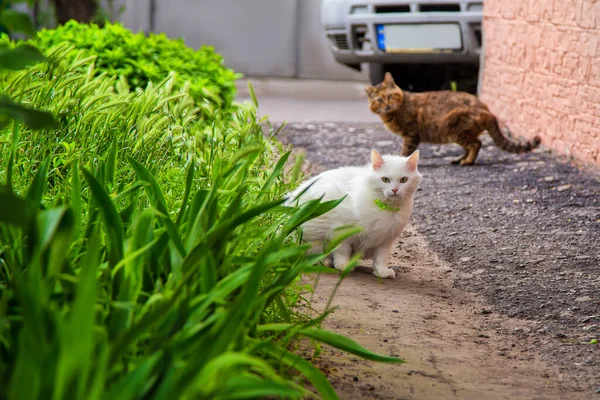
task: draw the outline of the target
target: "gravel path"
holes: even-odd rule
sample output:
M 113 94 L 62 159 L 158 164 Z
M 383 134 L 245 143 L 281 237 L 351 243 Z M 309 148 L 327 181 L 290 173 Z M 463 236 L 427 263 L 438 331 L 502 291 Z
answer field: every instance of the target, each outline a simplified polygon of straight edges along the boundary
M 524 320 L 529 323 L 505 332 L 539 355 L 575 385 L 590 394 L 591 399 L 600 398 L 600 346 L 593 343 L 600 338 L 600 170 L 591 168 L 580 169 L 557 157 L 541 150 L 525 155 L 512 155 L 498 150 L 486 136 L 476 165 L 469 167 L 449 166 L 449 160 L 461 154 L 461 148 L 453 145 L 440 146 L 420 145 L 421 159 L 419 168 L 423 175 L 422 190 L 417 193 L 412 222 L 419 234 L 423 235 L 428 245 L 449 267 L 448 273 L 455 289 L 472 292 L 483 297 L 482 314 L 497 313 L 515 320 Z M 384 153 L 399 152 L 402 140 L 388 131 L 379 123 L 320 123 L 289 124 L 279 136 L 282 141 L 307 150 L 308 161 L 327 169 L 345 165 L 365 164 L 373 147 Z

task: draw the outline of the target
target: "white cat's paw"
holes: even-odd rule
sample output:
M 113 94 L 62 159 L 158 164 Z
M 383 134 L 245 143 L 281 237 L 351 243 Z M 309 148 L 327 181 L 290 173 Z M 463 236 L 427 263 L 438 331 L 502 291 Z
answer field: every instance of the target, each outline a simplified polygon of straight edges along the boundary
M 334 256 L 333 260 L 333 264 L 334 268 L 340 271 L 344 270 L 344 268 L 348 265 L 349 259 L 340 257 L 339 256 L 337 257 Z
M 395 277 L 395 272 L 391 269 L 388 268 L 380 272 L 376 270 L 375 270 L 374 274 L 379 277 L 386 279 L 396 278 Z
M 347 264 L 347 261 L 346 263 L 338 262 L 340 263 L 334 261 L 334 268 L 342 272 Z
M 326 258 L 322 261 L 322 262 L 324 266 L 328 267 L 332 267 L 333 265 L 331 258 L 332 257 L 328 257 Z

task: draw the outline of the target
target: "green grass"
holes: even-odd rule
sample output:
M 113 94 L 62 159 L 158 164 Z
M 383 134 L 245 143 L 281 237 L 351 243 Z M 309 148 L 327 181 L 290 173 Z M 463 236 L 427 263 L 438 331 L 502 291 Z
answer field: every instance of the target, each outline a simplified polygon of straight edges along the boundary
M 81 55 L 70 60 L 67 46 L 52 53 L 47 63 L 5 76 L 3 92 L 19 102 L 55 113 L 59 127 L 32 131 L 15 122 L 0 131 L 0 284 L 0 399 L 230 399 L 275 397 L 298 398 L 312 395 L 306 387 L 313 387 L 320 398 L 338 398 L 324 374 L 295 352 L 299 338 L 305 337 L 376 361 L 399 362 L 403 360 L 374 354 L 343 336 L 318 329 L 324 314 L 314 319 L 301 314 L 299 306 L 307 307 L 302 291 L 311 290 L 299 280 L 303 273 L 330 271 L 317 266 L 325 255 L 305 255 L 306 245 L 299 242 L 298 225 L 333 208 L 338 203 L 313 201 L 299 208 L 284 208 L 281 197 L 299 182 L 301 159 L 288 169 L 290 151 L 278 142 L 272 129 L 265 133 L 252 105 L 212 110 L 210 126 L 186 88 L 174 75 L 143 90 L 130 91 L 126 80 L 95 74 L 93 60 Z

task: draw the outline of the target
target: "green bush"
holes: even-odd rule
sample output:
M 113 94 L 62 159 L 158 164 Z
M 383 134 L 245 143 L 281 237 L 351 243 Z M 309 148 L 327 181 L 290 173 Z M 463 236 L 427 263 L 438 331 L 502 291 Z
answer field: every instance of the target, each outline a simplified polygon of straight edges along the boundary
M 307 337 L 374 360 L 400 363 L 400 359 L 373 354 L 345 337 L 318 329 L 319 320 L 297 315 L 293 306 L 299 297 L 301 274 L 322 269 L 315 266 L 325 255 L 307 256 L 295 232 L 301 223 L 337 205 L 313 201 L 300 208 L 283 208 L 281 198 L 300 179 L 299 162 L 291 169 L 284 168 L 290 154 L 269 132 L 265 135 L 252 107 L 237 107 L 234 113 L 216 110 L 211 129 L 204 124 L 187 89 L 173 75 L 143 90 L 129 91 L 126 80 L 96 75 L 92 61 L 79 55 L 64 62 L 65 47 L 50 55 L 48 63 L 8 75 L 4 92 L 28 105 L 50 110 L 58 116 L 59 128 L 33 132 L 17 124 L 0 131 L 0 229 L 0 399 L 229 399 L 277 397 L 296 398 L 308 395 L 304 380 L 308 380 L 322 398 L 336 399 L 335 391 L 317 368 L 292 351 L 295 338 Z
M 142 32 L 135 34 L 117 23 L 108 23 L 102 28 L 94 24 L 85 24 L 74 21 L 69 22 L 52 30 L 41 30 L 30 42 L 46 52 L 58 45 L 69 44 L 76 50 L 66 55 L 68 60 L 74 59 L 80 49 L 85 57 L 92 56 L 96 57 L 95 75 L 104 74 L 126 78 L 133 90 L 140 88 L 144 89 L 149 82 L 157 83 L 165 79 L 172 72 L 176 74 L 178 86 L 189 80 L 189 93 L 198 105 L 208 101 L 224 109 L 230 107 L 235 97 L 235 80 L 239 75 L 223 65 L 223 58 L 208 46 L 203 46 L 198 50 L 187 47 L 181 39 L 169 39 L 163 34 L 145 36 Z

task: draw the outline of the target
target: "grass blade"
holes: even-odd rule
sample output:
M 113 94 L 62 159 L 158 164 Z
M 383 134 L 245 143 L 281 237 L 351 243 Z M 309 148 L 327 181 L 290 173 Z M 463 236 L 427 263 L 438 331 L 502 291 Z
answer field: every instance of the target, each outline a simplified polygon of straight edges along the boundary
M 288 151 L 281 157 L 260 190 L 264 193 L 267 193 L 271 187 L 276 178 L 280 176 L 291 153 L 291 151 Z
M 114 267 L 123 257 L 123 246 L 124 238 L 122 222 L 117 211 L 108 194 L 96 178 L 87 170 L 83 170 L 84 177 L 89 185 L 93 197 L 99 206 L 103 218 L 109 244 L 109 262 Z
M 180 256 L 185 257 L 186 253 L 185 248 L 177 227 L 169 217 L 165 199 L 161 189 L 156 180 L 149 170 L 133 158 L 129 158 L 129 162 L 140 180 L 148 182 L 151 186 L 147 191 L 153 205 L 164 217 L 162 220 L 172 241 Z
M 320 370 L 300 356 L 283 349 L 271 343 L 260 346 L 261 350 L 278 360 L 289 367 L 295 369 L 307 378 L 320 394 L 324 400 L 340 400 L 331 384 Z
M 293 388 L 285 384 L 270 380 L 260 379 L 251 375 L 247 376 L 236 376 L 232 377 L 224 383 L 224 386 L 214 393 L 214 398 L 227 399 L 233 400 L 250 399 L 280 398 L 291 399 L 298 399 L 308 394 L 298 388 Z
M 176 220 L 176 225 L 180 226 L 183 220 L 184 215 L 187 208 L 187 205 L 190 193 L 193 183 L 194 176 L 195 170 L 194 159 L 190 164 L 186 178 L 186 185 L 181 207 L 178 216 Z
M 108 184 L 113 185 L 115 181 L 115 176 L 117 168 L 117 140 L 118 139 L 114 138 L 111 145 L 105 165 L 105 178 Z
M 30 206 L 34 210 L 39 209 L 41 205 L 44 188 L 46 181 L 50 159 L 48 158 L 43 162 L 41 163 L 36 173 L 32 182 L 29 187 L 27 194 L 27 200 Z
M 77 236 L 81 230 L 82 216 L 81 184 L 79 174 L 79 170 L 77 162 L 74 162 L 72 166 L 71 185 L 71 192 L 70 205 L 73 212 L 74 222 L 74 232 Z
M 375 361 L 393 363 L 404 363 L 405 361 L 400 358 L 380 355 L 366 349 L 351 339 L 336 333 L 315 328 L 298 328 L 297 332 L 300 334 L 330 345 L 339 349 L 364 358 Z M 271 331 L 278 332 L 286 332 L 294 327 L 290 324 L 269 324 L 265 325 L 261 325 L 256 328 L 258 333 Z
M 20 198 L 14 194 L 6 186 L 0 186 L 0 204 L 3 204 L 0 208 L 0 222 L 6 224 L 23 227 L 27 226 L 30 220 L 30 215 L 28 211 L 28 204 L 26 200 Z

